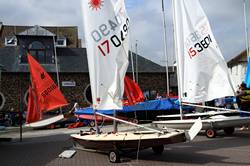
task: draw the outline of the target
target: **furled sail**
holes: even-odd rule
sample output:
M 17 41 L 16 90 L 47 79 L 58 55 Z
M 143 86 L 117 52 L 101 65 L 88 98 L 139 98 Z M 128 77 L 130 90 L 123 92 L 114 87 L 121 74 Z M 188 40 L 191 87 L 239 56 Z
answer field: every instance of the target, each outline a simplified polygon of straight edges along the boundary
M 124 93 L 127 98 L 128 102 L 129 105 L 133 105 L 138 103 L 139 102 L 143 102 L 145 99 L 143 93 L 137 83 L 132 80 L 127 76 L 126 75 L 124 80 L 125 84 L 125 91 Z
M 124 79 L 128 64 L 128 39 L 129 19 L 126 13 L 125 7 L 124 0 L 104 0 L 100 1 L 88 0 L 82 0 L 82 4 L 84 20 L 85 36 L 87 50 L 87 54 L 89 71 L 93 104 L 94 109 L 102 110 L 115 109 L 122 109 L 122 100 L 124 89 Z
M 234 92 L 233 88 L 226 63 L 212 33 L 208 20 L 198 0 L 173 0 L 174 17 L 175 37 L 176 51 L 178 64 L 179 74 L 180 88 L 182 101 L 187 102 L 195 103 L 207 101 L 227 96 L 234 96 Z
M 44 69 L 32 56 L 32 55 L 28 54 L 28 60 L 31 78 L 32 86 L 32 91 L 30 87 L 29 102 L 28 100 L 29 104 L 28 108 L 33 111 L 40 112 L 38 113 L 51 110 L 67 105 L 68 104 L 62 93 L 49 75 Z M 29 114 L 32 115 L 32 113 Z

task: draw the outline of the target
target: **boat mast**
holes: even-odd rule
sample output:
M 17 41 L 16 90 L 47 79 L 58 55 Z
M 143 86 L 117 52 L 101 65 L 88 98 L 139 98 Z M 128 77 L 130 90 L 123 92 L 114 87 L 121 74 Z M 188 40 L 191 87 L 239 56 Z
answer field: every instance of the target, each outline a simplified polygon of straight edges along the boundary
M 57 79 L 57 85 L 60 91 L 60 84 L 59 77 L 58 66 L 57 53 L 55 40 L 55 36 L 53 34 L 53 42 L 54 46 L 55 60 L 56 73 Z M 62 109 L 60 106 L 60 112 L 62 115 Z
M 162 17 L 163 23 L 164 39 L 164 55 L 166 63 L 166 84 L 167 84 L 166 88 L 167 92 L 167 96 L 169 96 L 169 77 L 168 68 L 168 64 L 167 49 L 167 41 L 166 30 L 166 26 L 165 13 L 164 4 L 164 0 L 162 0 Z
M 99 134 L 100 132 L 97 121 L 97 114 L 96 116 L 97 111 L 96 113 L 96 108 L 93 107 L 94 117 L 95 126 L 96 130 L 96 132 L 95 130 L 96 134 Z
M 135 73 L 134 64 L 134 60 L 133 56 L 134 58 L 133 53 L 133 43 L 131 42 L 130 47 L 130 52 L 129 50 L 131 62 L 132 73 L 133 81 L 136 82 L 135 79 Z M 130 42 L 131 40 L 132 42 L 131 38 L 132 34 L 131 36 L 131 31 L 129 28 L 129 32 L 130 34 L 129 36 Z
M 246 6 L 246 0 L 243 0 L 244 15 L 244 19 L 245 29 L 245 40 L 247 55 L 247 59 L 248 61 L 249 53 L 249 49 L 248 36 L 248 32 L 247 21 Z
M 173 19 L 174 31 L 173 29 L 174 35 L 174 53 L 176 57 L 177 69 L 177 75 L 178 91 L 179 104 L 180 114 L 180 118 L 182 121 L 183 117 L 182 106 L 182 102 L 181 95 L 182 97 L 182 92 L 181 81 L 182 83 L 180 72 L 180 62 L 178 56 L 177 42 L 176 39 L 177 39 L 176 32 L 176 18 L 175 11 L 176 13 L 174 6 L 175 0 L 172 0 L 172 5 Z
M 135 83 L 135 78 L 134 65 L 133 53 L 132 49 L 133 51 L 132 47 L 132 43 L 131 45 L 131 49 L 130 54 L 131 61 L 132 73 L 133 80 Z
M 137 46 L 138 48 L 138 42 L 137 44 L 138 40 L 136 40 L 135 48 L 136 50 L 135 49 L 136 53 L 136 83 L 139 84 L 139 83 L 138 80 L 139 82 L 138 77 L 138 51 Z

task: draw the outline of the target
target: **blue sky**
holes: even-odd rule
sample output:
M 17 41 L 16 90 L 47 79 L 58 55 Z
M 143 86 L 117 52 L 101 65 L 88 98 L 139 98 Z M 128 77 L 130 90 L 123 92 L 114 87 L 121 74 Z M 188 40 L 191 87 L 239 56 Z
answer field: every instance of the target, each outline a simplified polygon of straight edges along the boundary
M 84 39 L 82 14 L 80 4 L 80 0 L 75 0 L 71 1 L 67 0 L 44 0 L 40 1 L 34 0 L 0 0 L 0 20 L 6 25 L 30 25 L 53 26 L 62 26 L 67 25 L 79 27 L 79 36 Z M 164 65 L 165 63 L 163 40 L 163 32 L 161 6 L 161 0 L 125 0 L 128 14 L 131 20 L 131 40 L 132 50 L 135 51 L 135 41 L 138 40 L 138 53 L 147 58 L 159 64 Z M 217 41 L 226 60 L 230 59 L 238 54 L 246 48 L 245 43 L 245 37 L 243 11 L 243 0 L 200 0 L 202 6 L 209 19 L 213 33 Z M 173 36 L 171 0 L 164 0 L 166 13 L 167 31 L 167 43 L 169 63 L 170 65 L 174 62 L 173 45 Z M 248 17 L 247 23 L 250 27 L 250 0 L 246 0 Z

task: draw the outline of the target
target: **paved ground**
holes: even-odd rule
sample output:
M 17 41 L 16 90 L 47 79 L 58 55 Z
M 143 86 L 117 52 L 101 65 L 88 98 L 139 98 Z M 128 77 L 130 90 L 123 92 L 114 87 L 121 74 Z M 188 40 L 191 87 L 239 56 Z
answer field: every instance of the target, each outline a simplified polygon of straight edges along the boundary
M 15 139 L 11 142 L 0 142 L 0 166 L 42 166 L 46 165 L 51 166 L 102 166 L 114 165 L 124 166 L 128 165 L 139 166 L 165 165 L 176 166 L 197 165 L 214 166 L 238 166 L 236 165 L 246 166 L 250 165 L 250 131 L 241 131 L 237 130 L 233 136 L 226 136 L 222 133 L 219 133 L 219 136 L 213 139 L 209 139 L 201 134 L 192 142 L 186 143 L 174 144 L 165 146 L 165 150 L 162 155 L 156 155 L 149 149 L 140 152 L 138 161 L 136 158 L 136 153 L 130 154 L 123 158 L 123 162 L 119 164 L 110 164 L 106 154 L 94 153 L 77 150 L 77 153 L 70 159 L 66 159 L 58 158 L 58 155 L 63 151 L 72 148 L 72 143 L 69 134 L 79 131 L 79 129 L 76 130 L 60 129 L 54 130 L 38 130 L 26 131 L 24 134 L 23 142 L 19 142 L 18 138 L 19 134 L 15 132 L 0 135 L 0 137 L 5 137 L 10 136 Z

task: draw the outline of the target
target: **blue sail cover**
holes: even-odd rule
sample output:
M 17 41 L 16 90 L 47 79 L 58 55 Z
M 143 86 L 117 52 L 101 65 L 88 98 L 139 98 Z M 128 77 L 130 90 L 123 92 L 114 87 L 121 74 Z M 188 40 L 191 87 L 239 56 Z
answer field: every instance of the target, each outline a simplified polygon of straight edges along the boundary
M 123 109 L 121 110 L 117 110 L 117 112 L 127 113 L 137 111 L 149 111 L 168 110 L 179 110 L 179 105 L 174 103 L 179 100 L 175 99 L 162 99 L 160 100 L 153 100 L 142 102 L 139 103 L 131 106 L 123 106 Z M 90 107 L 86 107 L 88 108 L 81 108 L 75 111 L 75 114 L 78 115 L 92 115 L 93 113 L 93 109 Z M 113 110 L 97 110 L 97 112 L 108 115 L 113 115 Z M 193 107 L 187 106 L 183 106 L 183 109 L 186 110 L 193 110 Z
M 248 59 L 247 72 L 246 70 L 245 82 L 248 88 L 250 88 L 250 56 Z

